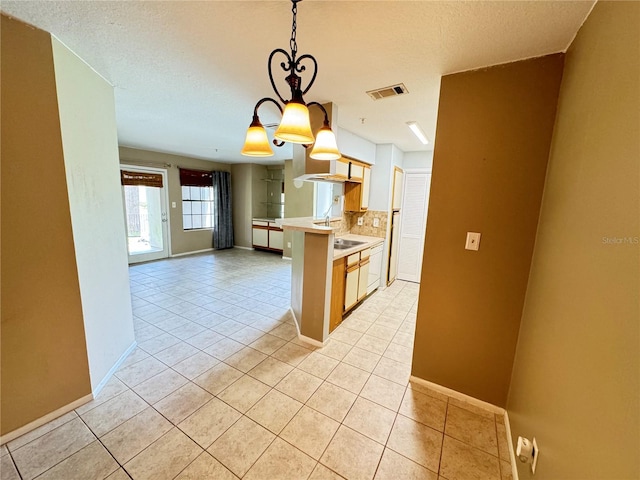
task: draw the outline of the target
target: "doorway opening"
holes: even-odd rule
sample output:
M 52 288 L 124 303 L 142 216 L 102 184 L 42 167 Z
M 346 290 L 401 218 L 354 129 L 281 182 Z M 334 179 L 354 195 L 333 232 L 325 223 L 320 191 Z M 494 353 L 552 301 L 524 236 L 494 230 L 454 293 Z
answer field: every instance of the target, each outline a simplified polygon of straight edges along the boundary
M 167 201 L 166 196 L 166 170 L 131 166 L 123 166 L 121 171 L 123 202 L 126 228 L 129 264 L 169 257 Z

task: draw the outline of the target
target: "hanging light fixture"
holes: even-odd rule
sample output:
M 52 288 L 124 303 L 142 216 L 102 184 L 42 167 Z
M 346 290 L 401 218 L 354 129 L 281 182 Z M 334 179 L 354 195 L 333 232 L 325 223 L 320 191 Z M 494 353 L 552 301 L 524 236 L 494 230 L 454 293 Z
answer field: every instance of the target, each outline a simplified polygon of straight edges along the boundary
M 335 135 L 330 127 L 326 109 L 318 102 L 305 103 L 303 96 L 309 91 L 315 80 L 317 73 L 317 61 L 311 54 L 297 55 L 296 28 L 297 5 L 301 0 L 291 0 L 293 17 L 290 44 L 291 54 L 280 48 L 271 51 L 268 62 L 268 72 L 271 85 L 281 103 L 275 99 L 267 97 L 260 99 L 254 108 L 253 119 L 248 129 L 244 145 L 241 151 L 242 155 L 262 157 L 273 155 L 273 151 L 269 142 L 265 128 L 261 123 L 258 114 L 259 107 L 266 102 L 272 102 L 277 106 L 282 115 L 282 119 L 274 135 L 273 144 L 280 147 L 286 142 L 302 144 L 305 148 L 314 144 L 310 154 L 311 158 L 319 160 L 334 160 L 341 157 L 336 141 Z M 291 99 L 287 100 L 281 95 L 274 81 L 272 67 L 274 56 L 283 54 L 286 59 L 279 64 L 285 73 L 290 72 L 285 79 L 290 89 Z M 324 123 L 315 139 L 310 124 L 309 107 L 319 107 L 324 114 Z M 305 88 L 302 84 L 302 79 L 298 74 L 305 73 L 307 60 L 313 67 L 313 72 L 311 78 Z

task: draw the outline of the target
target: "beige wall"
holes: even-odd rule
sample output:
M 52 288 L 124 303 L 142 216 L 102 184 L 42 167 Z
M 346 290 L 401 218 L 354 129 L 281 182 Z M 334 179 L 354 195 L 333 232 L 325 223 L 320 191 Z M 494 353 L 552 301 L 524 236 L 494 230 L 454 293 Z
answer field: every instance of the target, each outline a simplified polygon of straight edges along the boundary
M 294 186 L 293 181 L 293 165 L 291 160 L 284 161 L 285 179 L 285 205 L 284 214 L 285 218 L 304 217 L 313 216 L 314 186 L 313 182 L 303 182 L 303 186 L 299 189 Z M 285 230 L 284 235 L 284 242 L 283 257 L 292 258 L 292 248 L 288 247 L 288 243 L 292 242 L 292 232 Z
M 231 167 L 231 175 L 233 199 L 234 246 L 251 247 L 252 243 L 251 218 L 252 218 L 252 198 L 251 187 L 252 181 L 251 168 L 251 164 L 233 164 Z
M 114 92 L 112 86 L 65 46 L 54 38 L 52 42 L 65 169 L 81 297 L 92 390 L 96 392 L 108 380 L 110 371 L 122 356 L 135 342 L 127 260 L 126 236 L 123 218 L 122 196 L 120 182 Z
M 259 217 L 264 217 L 267 215 L 266 200 L 266 183 L 262 179 L 266 177 L 266 167 L 261 165 L 251 164 L 231 164 L 233 202 L 234 242 L 235 246 L 252 247 L 252 218 Z
M 120 147 L 120 163 L 125 164 L 155 166 L 162 168 L 163 164 L 172 164 L 167 170 L 169 189 L 170 232 L 171 238 L 171 254 L 187 253 L 213 248 L 212 230 L 204 230 L 184 231 L 182 225 L 182 214 L 181 191 L 178 167 L 211 171 L 215 170 L 231 172 L 230 164 L 225 164 L 176 155 L 124 147 Z M 176 208 L 171 208 L 171 202 L 176 202 Z
M 563 55 L 553 55 L 545 57 L 442 77 L 430 199 L 418 310 L 412 374 L 499 406 L 505 406 L 531 260 L 562 71 Z M 480 250 L 476 252 L 464 250 L 467 231 L 482 232 Z
M 536 243 L 507 407 L 514 436 L 536 437 L 542 453 L 534 479 L 640 479 L 640 369 L 639 365 L 640 339 L 640 246 L 637 241 L 640 234 L 640 4 L 632 2 L 598 2 L 568 51 Z M 530 470 L 519 464 L 519 479 L 531 479 Z
M 2 334 L 1 341 L 1 431 L 3 435 L 91 393 L 80 292 L 72 232 L 57 101 L 51 38 L 49 34 L 2 15 L 1 20 L 1 151 L 1 224 L 2 232 L 1 255 Z

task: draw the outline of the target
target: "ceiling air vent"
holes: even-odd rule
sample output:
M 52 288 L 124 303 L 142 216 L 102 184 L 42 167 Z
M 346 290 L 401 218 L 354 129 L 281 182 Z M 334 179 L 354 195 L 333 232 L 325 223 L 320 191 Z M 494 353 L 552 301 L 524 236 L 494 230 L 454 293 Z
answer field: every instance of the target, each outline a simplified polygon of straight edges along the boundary
M 365 92 L 374 100 L 377 100 L 390 97 L 397 96 L 409 93 L 405 85 L 401 83 L 395 85 L 374 90 Z

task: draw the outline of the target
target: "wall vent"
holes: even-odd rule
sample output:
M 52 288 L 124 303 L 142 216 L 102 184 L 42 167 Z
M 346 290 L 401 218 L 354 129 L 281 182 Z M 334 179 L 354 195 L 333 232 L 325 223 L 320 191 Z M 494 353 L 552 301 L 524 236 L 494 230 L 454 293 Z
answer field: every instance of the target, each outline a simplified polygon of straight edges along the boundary
M 397 96 L 409 93 L 405 85 L 402 83 L 366 92 L 373 100 L 377 100 L 390 97 Z

